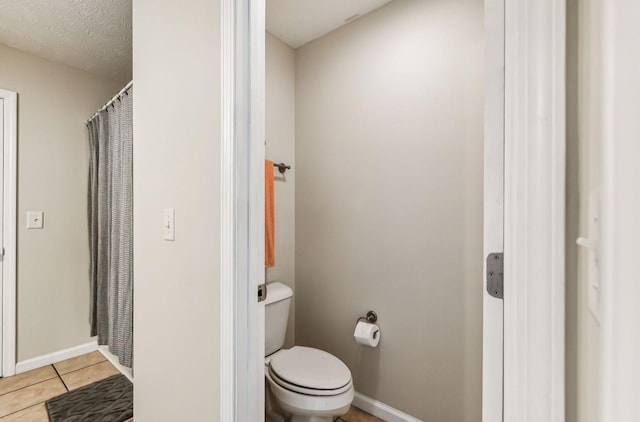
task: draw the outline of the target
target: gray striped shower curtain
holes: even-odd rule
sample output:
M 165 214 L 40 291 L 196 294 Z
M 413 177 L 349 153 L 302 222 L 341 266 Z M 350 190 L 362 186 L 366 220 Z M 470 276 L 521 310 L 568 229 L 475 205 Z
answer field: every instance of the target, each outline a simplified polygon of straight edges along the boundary
M 132 368 L 133 329 L 133 166 L 132 87 L 94 117 L 88 124 L 90 152 L 88 207 L 90 258 L 91 308 L 91 334 L 98 337 L 98 344 L 109 346 L 110 352 L 117 356 L 122 365 Z

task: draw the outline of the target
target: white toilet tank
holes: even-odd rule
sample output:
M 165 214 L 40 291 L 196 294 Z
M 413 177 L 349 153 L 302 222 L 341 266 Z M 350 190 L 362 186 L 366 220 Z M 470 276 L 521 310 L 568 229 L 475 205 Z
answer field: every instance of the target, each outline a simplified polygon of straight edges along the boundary
M 291 300 L 293 293 L 291 288 L 279 282 L 275 282 L 267 284 L 267 296 L 265 302 L 265 356 L 269 356 L 282 348 L 284 344 L 288 321 Z

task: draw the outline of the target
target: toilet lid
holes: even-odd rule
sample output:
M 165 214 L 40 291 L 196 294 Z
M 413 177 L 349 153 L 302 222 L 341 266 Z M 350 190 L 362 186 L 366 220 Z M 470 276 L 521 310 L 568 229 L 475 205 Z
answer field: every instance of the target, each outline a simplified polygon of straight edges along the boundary
M 272 358 L 269 365 L 271 369 L 278 377 L 287 382 L 295 385 L 311 389 L 322 390 L 332 390 L 339 389 L 347 385 L 351 380 L 351 374 L 347 366 L 338 358 L 322 350 L 307 347 L 295 346 L 293 348 L 283 351 Z

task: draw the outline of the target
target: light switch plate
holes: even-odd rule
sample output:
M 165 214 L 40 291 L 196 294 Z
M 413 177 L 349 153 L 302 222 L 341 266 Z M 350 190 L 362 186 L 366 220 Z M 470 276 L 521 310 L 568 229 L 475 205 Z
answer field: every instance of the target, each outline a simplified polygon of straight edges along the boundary
M 175 210 L 172 208 L 167 208 L 164 210 L 163 227 L 163 236 L 164 240 L 171 241 L 175 241 Z
M 43 227 L 43 211 L 28 211 L 27 214 L 27 223 L 26 225 L 27 229 L 42 229 Z

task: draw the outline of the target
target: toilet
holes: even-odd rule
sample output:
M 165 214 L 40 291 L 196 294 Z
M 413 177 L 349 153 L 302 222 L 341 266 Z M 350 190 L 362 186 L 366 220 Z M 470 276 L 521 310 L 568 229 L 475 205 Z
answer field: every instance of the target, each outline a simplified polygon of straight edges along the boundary
M 267 297 L 265 301 L 265 320 L 266 324 L 265 343 L 266 411 L 268 421 L 305 422 L 332 422 L 335 417 L 346 414 L 354 397 L 354 389 L 350 371 L 341 360 L 327 352 L 310 347 L 296 346 L 289 349 L 283 349 L 291 301 L 293 293 L 290 288 L 281 283 L 275 282 L 267 285 Z

